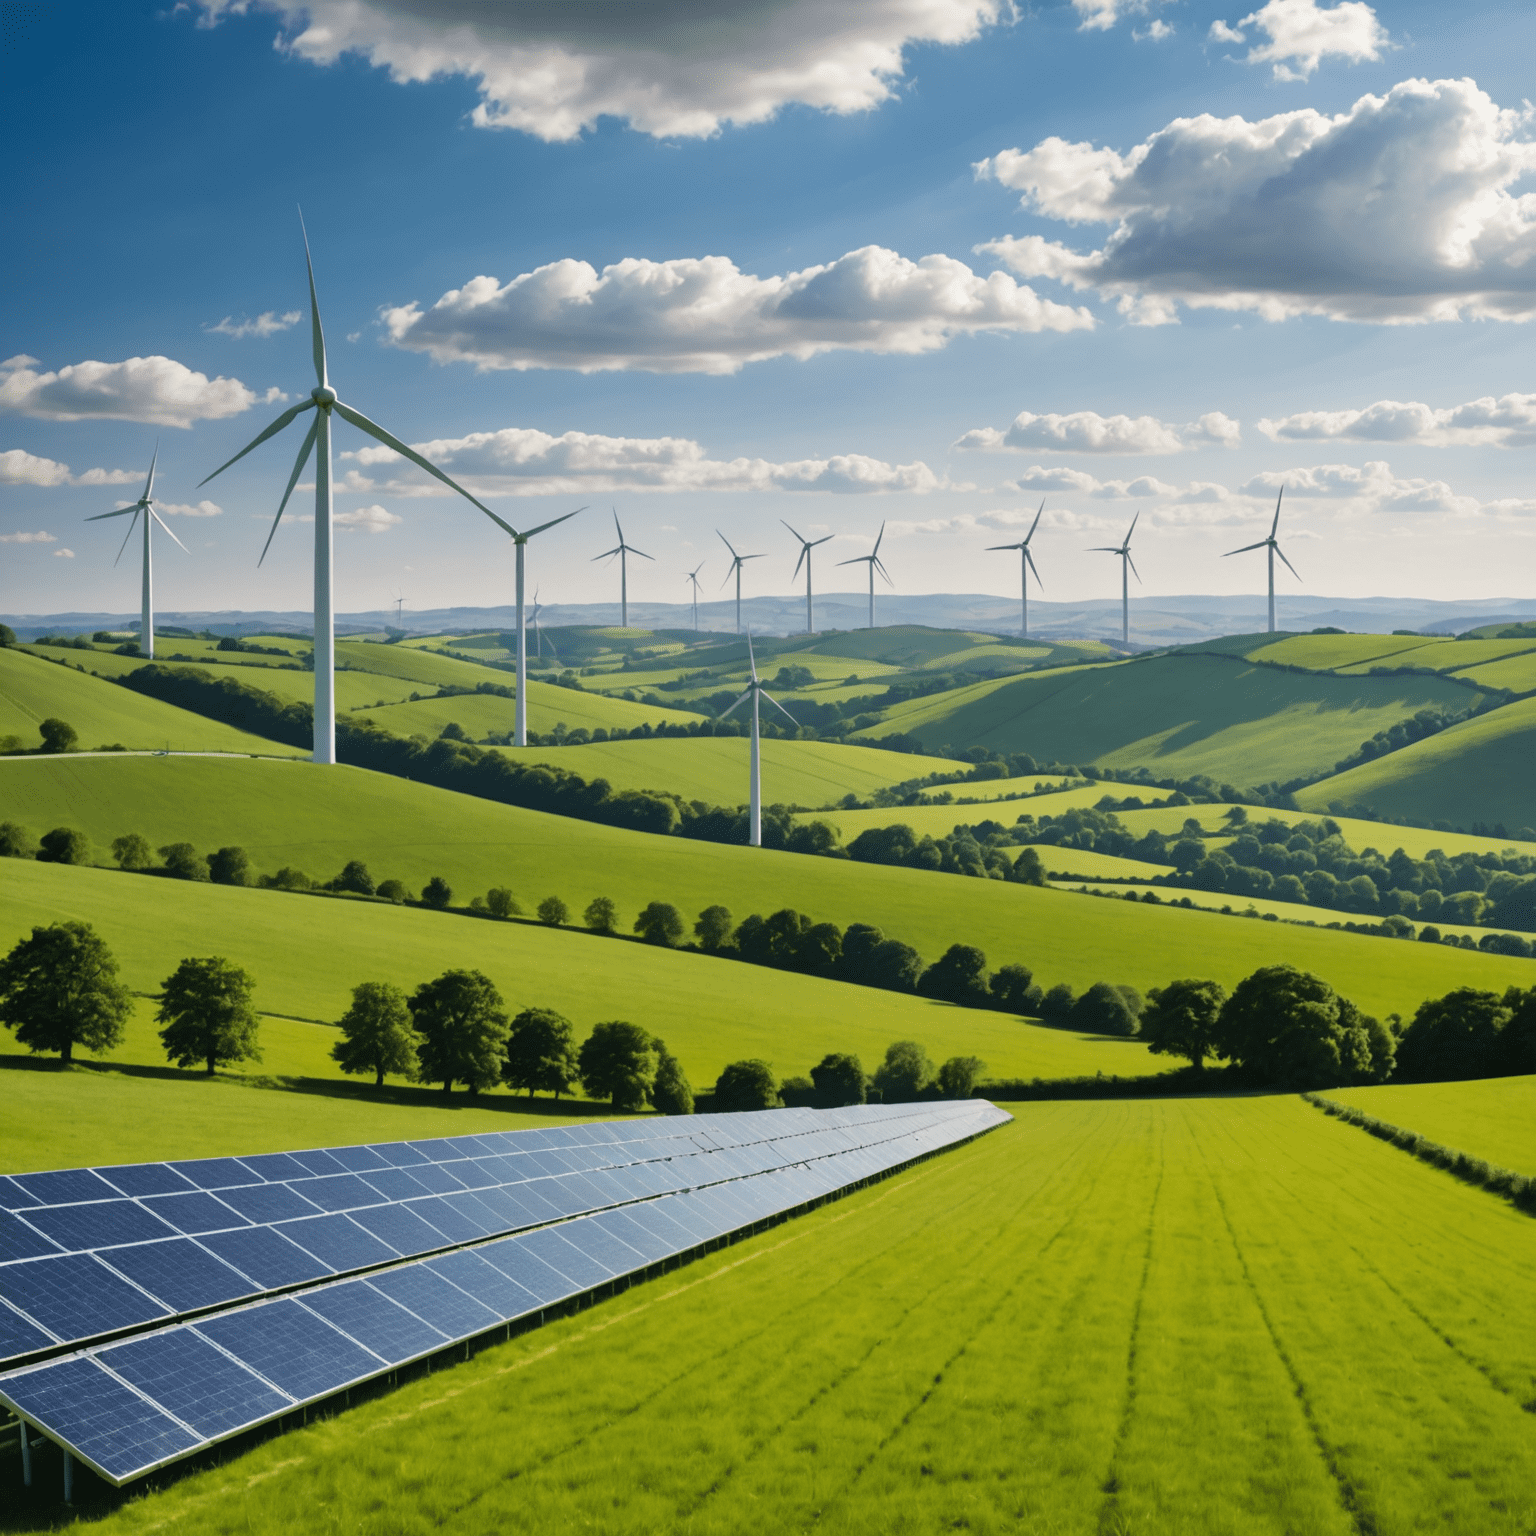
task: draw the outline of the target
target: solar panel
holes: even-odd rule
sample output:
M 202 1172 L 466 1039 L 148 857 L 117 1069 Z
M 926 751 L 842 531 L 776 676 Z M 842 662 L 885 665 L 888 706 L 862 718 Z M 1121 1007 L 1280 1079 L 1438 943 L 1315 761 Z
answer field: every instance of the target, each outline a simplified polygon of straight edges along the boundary
M 24 1219 L 67 1251 L 79 1252 L 95 1248 L 173 1235 L 175 1229 L 159 1219 L 143 1206 L 131 1200 L 120 1198 L 112 1200 L 38 1208 L 29 1211 Z
M 303 1248 L 327 1265 L 332 1272 L 339 1273 L 365 1268 L 388 1261 L 397 1256 L 393 1250 L 343 1215 L 322 1215 L 279 1224 L 270 1229 Z
M 377 1373 L 382 1361 L 329 1323 L 290 1298 L 256 1304 L 200 1322 L 195 1329 L 298 1402 L 340 1389 L 349 1383 Z
M 328 1276 L 334 1272 L 314 1256 L 270 1227 L 251 1227 L 202 1237 L 200 1244 L 268 1290 L 279 1289 Z
M 187 1313 L 259 1294 L 264 1288 L 185 1237 L 104 1250 L 99 1257 L 141 1288 L 167 1303 L 172 1312 Z
M 43 1235 L 30 1225 L 6 1211 L 0 1211 L 0 1262 L 37 1257 L 62 1251 L 58 1244 Z
M 292 1402 L 188 1328 L 176 1328 L 153 1337 L 133 1340 L 103 1350 L 95 1358 L 119 1377 L 145 1394 L 205 1439 L 215 1439 L 292 1407 Z
M 393 1366 L 444 1346 L 448 1337 L 363 1280 L 355 1280 L 320 1287 L 304 1293 L 302 1303 Z
M 112 1272 L 91 1255 L 71 1254 L 17 1263 L 0 1270 L 0 1292 L 6 1301 L 65 1342 L 97 1336 L 169 1315 L 171 1309 Z
M 249 1225 L 248 1220 L 222 1201 L 202 1191 L 149 1196 L 141 1202 L 155 1216 L 183 1234 L 196 1234 Z
M 433 1270 L 429 1263 L 418 1263 L 372 1277 L 370 1283 L 377 1289 L 450 1338 L 471 1336 L 504 1319 Z

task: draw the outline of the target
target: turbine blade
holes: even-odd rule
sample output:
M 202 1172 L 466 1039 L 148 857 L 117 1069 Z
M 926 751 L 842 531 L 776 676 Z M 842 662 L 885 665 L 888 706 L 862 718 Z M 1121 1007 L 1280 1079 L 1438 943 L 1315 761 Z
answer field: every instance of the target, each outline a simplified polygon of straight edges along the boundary
M 724 711 L 721 714 L 718 718 L 723 719 L 727 717 L 746 700 L 751 697 L 753 690 L 750 686 L 737 700 Z
M 1134 529 L 1139 518 L 1139 510 L 1134 516 L 1126 537 L 1125 545 L 1128 549 Z
M 338 400 L 332 408 L 344 419 L 409 460 L 455 491 L 504 528 L 511 531 L 505 522 L 449 476 L 416 451 L 357 411 Z
M 312 354 L 318 382 L 322 387 L 328 387 L 326 352 L 322 326 L 320 318 L 310 251 L 307 239 L 307 229 L 300 209 L 301 229 L 305 248 L 312 317 Z
M 1143 582 L 1128 551 L 1125 553 L 1125 558 L 1132 572 L 1136 577 L 1139 583 Z
M 129 526 L 124 540 L 114 561 L 114 567 L 118 564 L 129 540 L 132 536 L 137 522 L 137 514 L 141 509 L 140 505 L 131 509 L 135 515 Z
M 1118 547 L 1109 547 L 1091 547 L 1086 552 L 1107 552 L 1114 553 L 1118 555 L 1123 551 Z
M 626 546 L 629 553 L 634 553 L 649 560 L 653 560 L 655 558 L 633 546 Z
M 853 558 L 836 563 L 839 567 L 857 563 L 865 563 L 873 557 L 853 557 Z
M 523 536 L 525 540 L 552 527 L 588 509 L 584 507 L 528 530 Z
M 153 485 L 158 454 L 158 440 L 152 458 L 152 462 L 147 476 L 145 489 L 141 499 L 147 501 L 152 498 Z
M 1032 554 L 1026 546 L 1024 550 L 1024 557 L 1031 571 L 1034 572 L 1037 581 L 1043 588 L 1043 582 L 1041 580 L 1035 563 Z
M 317 402 L 312 398 L 307 398 L 284 412 L 242 450 L 200 482 L 198 488 L 206 484 L 262 443 L 282 430 L 306 410 L 315 409 Z
M 873 567 L 894 590 L 894 584 L 882 562 L 877 557 L 871 557 L 872 561 Z
M 1240 553 L 1248 552 L 1258 549 L 1266 547 L 1269 542 L 1268 540 L 1264 540 L 1227 553 L 1223 558 Z
M 799 558 L 792 574 L 792 581 L 797 577 L 800 569 L 806 562 L 810 547 L 808 544 L 803 544 Z
M 164 532 L 186 552 L 191 553 L 159 515 L 153 511 L 153 508 L 146 508 L 147 515 L 151 516 Z
M 733 558 L 738 558 L 737 553 L 727 538 L 717 529 L 717 534 L 730 552 Z
M 1287 567 L 1298 580 L 1302 579 L 1280 549 L 1277 544 L 1274 547 L 1276 555 L 1284 562 Z
M 142 500 L 130 505 L 110 512 L 89 517 L 84 521 L 97 521 L 135 513 L 146 504 Z
M 593 562 L 604 559 L 608 559 L 621 553 L 622 545 L 592 558 Z
M 988 552 L 1001 551 L 1009 551 L 1022 549 L 1027 546 L 1023 543 L 1016 543 L 1007 545 L 986 547 Z
M 822 543 L 830 541 L 833 535 L 828 535 L 815 541 L 811 541 L 810 547 L 815 547 Z
M 766 690 L 760 690 L 762 698 L 774 706 L 798 729 L 799 723 L 788 710 L 776 700 L 767 694 Z
M 1043 514 L 1044 500 L 1043 498 L 1028 535 L 1023 542 L 1026 546 L 1033 536 L 1036 529 Z
M 760 554 L 751 554 L 738 557 L 743 561 L 755 558 L 761 558 L 764 556 Z
M 883 521 L 872 552 L 872 557 L 878 555 L 878 550 L 883 539 L 886 523 Z
M 1277 500 L 1270 538 L 1273 539 L 1276 535 L 1281 507 L 1285 486 L 1282 484 Z
M 781 523 L 790 531 L 799 542 L 803 545 L 807 542 L 794 528 L 785 521 L 781 519 Z
M 263 563 L 281 518 L 317 439 L 319 418 L 318 413 L 303 442 L 258 562 L 258 568 Z

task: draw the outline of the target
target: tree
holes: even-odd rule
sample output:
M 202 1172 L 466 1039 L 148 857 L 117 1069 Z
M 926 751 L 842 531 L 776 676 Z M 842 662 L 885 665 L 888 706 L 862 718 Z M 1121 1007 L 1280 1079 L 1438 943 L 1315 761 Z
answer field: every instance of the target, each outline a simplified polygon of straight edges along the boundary
M 16 646 L 17 638 L 14 631 L 8 625 L 0 624 L 0 648 L 7 648 Z
M 1536 1074 L 1536 988 L 1523 992 L 1512 988 L 1506 995 L 1506 1001 L 1512 1008 L 1511 1016 L 1502 1033 L 1501 1072 L 1510 1075 Z
M 386 879 L 377 886 L 375 895 L 396 905 L 403 904 L 410 899 L 409 892 L 401 881 L 394 879 Z M 308 885 L 307 878 L 302 876 L 299 871 L 286 870 L 280 871 L 280 875 L 297 875 L 306 885 L 295 887 L 301 889 Z
M 143 871 L 153 866 L 154 854 L 151 846 L 143 836 L 135 833 L 116 837 L 111 846 L 111 850 L 121 869 L 128 871 Z
M 385 982 L 364 982 L 353 988 L 351 1006 L 338 1022 L 343 1037 L 329 1052 L 343 1073 L 354 1075 L 376 1074 L 376 1087 L 382 1087 L 386 1073 L 413 1078 L 418 1067 L 412 1019 L 404 991 Z
M 918 991 L 925 996 L 966 1006 L 984 1006 L 987 1000 L 986 957 L 983 951 L 973 946 L 953 944 L 940 959 L 924 971 L 918 982 Z
M 249 859 L 244 849 L 236 846 L 228 846 L 206 856 L 211 882 L 227 885 L 242 886 L 250 884 Z
M 974 1096 L 975 1085 L 986 1069 L 986 1063 L 975 1056 L 955 1056 L 945 1061 L 939 1069 L 937 1079 L 941 1091 L 947 1099 L 968 1099 Z
M 226 959 L 218 957 L 185 958 L 163 985 L 156 1021 L 164 1026 L 159 1033 L 169 1059 L 182 1068 L 202 1061 L 211 1077 L 217 1065 L 245 1059 L 261 1059 L 257 1040 L 259 1021 L 251 1002 L 255 979 Z
M 1076 1002 L 1076 993 L 1069 983 L 1060 983 L 1045 993 L 1040 1004 L 1040 1016 L 1052 1024 L 1062 1025 L 1066 1023 Z
M 1499 1075 L 1503 1065 L 1503 1035 L 1514 1012 L 1510 999 L 1466 986 L 1421 1004 L 1403 1036 L 1397 1052 L 1398 1077 L 1408 1081 L 1462 1080 Z
M 37 845 L 30 831 L 17 822 L 6 821 L 0 823 L 0 857 L 34 859 Z
M 684 920 L 678 908 L 668 903 L 653 900 L 638 915 L 634 924 L 634 931 L 641 936 L 645 942 L 666 947 L 676 947 L 685 932 Z
M 913 1041 L 898 1041 L 888 1047 L 883 1063 L 874 1073 L 874 1086 L 880 1090 L 884 1103 L 912 1101 L 934 1080 L 934 1068 L 923 1047 Z
M 407 1002 L 417 1034 L 418 1081 L 442 1083 L 444 1094 L 451 1094 L 454 1082 L 463 1081 L 472 1094 L 499 1081 L 509 1025 L 502 998 L 490 979 L 477 970 L 453 969 L 420 986 Z
M 1016 859 L 1011 870 L 1011 879 L 1016 882 L 1041 887 L 1045 886 L 1047 882 L 1045 868 L 1037 851 L 1032 847 L 1026 846 Z
M 550 926 L 563 926 L 569 922 L 569 909 L 563 900 L 556 896 L 551 896 L 541 901 L 537 909 L 537 915 L 540 921 Z
M 197 854 L 193 844 L 182 842 L 162 846 L 157 850 L 167 873 L 174 878 L 195 881 L 206 880 L 208 876 L 207 864 Z
M 1174 981 L 1149 993 L 1149 1004 L 1141 1019 L 1141 1036 L 1152 1053 L 1185 1056 L 1197 1070 L 1203 1068 L 1206 1058 L 1216 1053 L 1218 1018 L 1227 994 L 1217 981 L 1185 979 Z
M 732 914 L 725 906 L 712 905 L 701 911 L 694 926 L 694 932 L 703 950 L 708 953 L 716 953 L 727 946 L 733 926 Z
M 284 866 L 272 877 L 264 877 L 264 881 L 271 888 L 292 891 L 307 891 L 313 888 L 313 881 L 303 872 L 292 866 Z
M 609 898 L 600 896 L 593 899 L 586 908 L 583 915 L 583 921 L 590 931 L 606 934 L 613 934 L 617 923 L 617 909 L 615 903 Z
M 1107 982 L 1093 983 L 1073 1004 L 1068 1017 L 1072 1027 L 1085 1033 L 1129 1037 L 1137 1033 L 1137 1016 L 1121 989 Z
M 375 885 L 365 863 L 358 859 L 347 862 L 342 871 L 331 881 L 330 888 L 334 891 L 370 896 L 376 893 Z
M 921 958 L 912 947 L 894 939 L 885 939 L 875 947 L 869 961 L 870 985 L 904 993 L 915 992 L 923 969 Z
M 777 1082 L 770 1064 L 759 1059 L 747 1059 L 727 1064 L 717 1080 L 714 1090 L 714 1107 L 717 1112 L 740 1112 L 770 1109 L 779 1106 Z
M 70 865 L 83 865 L 88 863 L 90 858 L 90 843 L 85 834 L 75 829 L 60 827 L 45 833 L 41 839 L 41 845 L 36 857 L 39 861 Z
M 129 991 L 117 982 L 118 966 L 109 948 L 87 923 L 69 921 L 48 927 L 34 926 L 30 938 L 20 940 L 0 964 L 0 1022 L 15 1032 L 17 1041 L 33 1052 L 58 1051 L 63 1064 L 70 1063 L 75 1044 L 92 1051 L 106 1050 L 120 1042 L 133 1003 Z
M 814 1089 L 814 1108 L 833 1108 L 866 1103 L 868 1082 L 859 1057 L 851 1054 L 828 1054 L 812 1069 L 810 1074 Z
M 596 1024 L 578 1052 L 578 1067 L 585 1090 L 590 1098 L 610 1100 L 615 1111 L 635 1112 L 642 1108 L 654 1085 L 655 1067 L 651 1036 L 640 1026 L 624 1021 L 611 1021 Z
M 78 732 L 67 722 L 54 716 L 40 722 L 39 729 L 43 743 L 41 750 L 45 753 L 66 753 L 74 748 L 78 739 Z
M 423 888 L 421 900 L 424 905 L 434 910 L 445 910 L 451 902 L 453 897 L 452 887 L 441 876 L 433 876 Z
M 561 1094 L 572 1091 L 579 1079 L 574 1029 L 569 1020 L 553 1010 L 532 1007 L 519 1013 L 512 1021 L 506 1044 L 506 1058 L 502 1070 L 503 1079 L 512 1089 L 526 1089 L 530 1099 L 538 1091 L 552 1093 L 557 1101 Z
M 1239 1063 L 1261 1081 L 1305 1090 L 1369 1080 L 1392 1066 L 1380 1058 L 1382 1040 L 1391 1038 L 1380 1026 L 1370 1030 L 1370 1022 L 1320 978 L 1288 965 L 1261 968 L 1239 983 L 1220 1011 L 1217 1044 L 1221 1056 Z
M 691 1115 L 694 1110 L 694 1099 L 691 1086 L 678 1059 L 667 1050 L 664 1042 L 658 1038 L 652 1041 L 657 1057 L 656 1072 L 650 1095 L 653 1107 L 660 1113 L 668 1115 Z
M 988 986 L 995 1006 L 1013 1013 L 1026 1014 L 1035 1012 L 1040 1005 L 1041 993 L 1033 984 L 1033 975 L 1029 967 L 1021 964 L 1010 964 L 1002 967 L 992 975 Z

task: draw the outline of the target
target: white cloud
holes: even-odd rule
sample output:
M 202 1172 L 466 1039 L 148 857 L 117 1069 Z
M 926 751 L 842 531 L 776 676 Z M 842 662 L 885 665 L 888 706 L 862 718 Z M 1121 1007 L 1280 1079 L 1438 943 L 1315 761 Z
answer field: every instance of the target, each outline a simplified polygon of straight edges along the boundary
M 134 357 L 119 363 L 87 361 L 42 374 L 30 367 L 38 360 L 20 354 L 0 363 L 0 410 L 51 420 L 114 419 L 185 428 L 200 419 L 219 419 L 237 414 L 255 403 L 259 397 L 238 380 L 221 377 L 212 379 L 164 356 Z M 277 391 L 269 391 L 265 399 L 281 398 Z
M 60 558 L 71 559 L 75 558 L 74 552 L 70 549 L 66 548 L 61 548 L 53 552 L 53 557 Z
M 1150 476 L 1122 479 L 1102 480 L 1089 473 L 1064 467 L 1046 467 L 1035 465 L 1006 487 L 1026 493 L 1043 492 L 1064 492 L 1099 499 L 1138 499 L 1176 496 L 1179 488 Z
M 208 21 L 259 6 L 279 14 L 287 31 L 278 46 L 315 64 L 332 64 L 348 53 L 361 56 L 402 84 L 458 75 L 473 80 L 481 96 L 472 120 L 481 127 L 517 129 L 548 141 L 571 140 L 606 115 L 656 137 L 696 137 L 716 133 L 722 125 L 764 122 L 791 102 L 840 114 L 867 110 L 890 98 L 904 72 L 904 48 L 911 43 L 960 44 L 976 38 L 987 25 L 1014 17 L 1010 0 L 759 0 L 752 5 L 680 4 L 673 0 L 625 0 L 621 5 L 445 4 L 440 0 L 200 0 Z
M 823 491 L 836 493 L 911 492 L 968 488 L 949 485 L 921 461 L 899 466 L 856 453 L 781 463 L 757 459 L 711 460 L 698 442 L 683 438 L 620 438 L 572 431 L 557 436 L 531 429 L 509 428 L 498 431 L 412 445 L 481 495 L 536 495 L 658 491 L 686 492 Z M 441 486 L 408 469 L 408 480 L 381 483 L 349 470 L 344 488 L 360 492 L 384 490 L 396 495 L 445 495 Z M 391 449 L 372 446 L 343 455 L 366 466 L 384 465 L 405 467 Z
M 1161 41 L 1174 35 L 1175 31 L 1174 27 L 1161 19 L 1155 19 L 1145 30 L 1133 32 L 1133 36 L 1136 41 Z
M 1360 0 L 1344 0 L 1330 8 L 1321 8 L 1314 0 L 1272 0 L 1231 27 L 1219 20 L 1212 23 L 1209 35 L 1212 40 L 1242 44 L 1250 42 L 1241 29 L 1256 25 L 1270 40 L 1250 47 L 1245 63 L 1271 62 L 1275 79 L 1290 81 L 1308 78 L 1319 66 L 1324 57 L 1341 57 L 1349 62 L 1378 61 L 1390 38 L 1371 7 Z
M 215 517 L 222 515 L 223 508 L 207 499 L 195 504 L 179 504 L 156 502 L 156 510 L 165 514 L 197 518 Z
M 55 536 L 45 531 L 19 531 L 14 533 L 0 534 L 0 543 L 29 544 L 37 543 L 45 544 L 58 542 Z
M 585 372 L 609 370 L 730 374 L 749 362 L 785 355 L 803 359 L 834 349 L 913 354 L 940 349 L 956 334 L 990 331 L 1026 332 L 1092 329 L 1089 311 L 1045 301 L 1000 271 L 983 277 L 955 258 L 934 254 L 914 262 L 879 246 L 868 246 L 823 265 L 767 279 L 742 272 L 724 256 L 656 261 L 629 258 L 598 272 L 588 263 L 564 259 L 501 284 L 495 277 L 478 276 L 422 312 L 415 302 L 381 312 L 393 343 L 445 361 L 467 361 L 483 369 L 567 368 Z
M 1165 0 L 1070 0 L 1080 19 L 1079 31 L 1110 30 L 1124 17 L 1134 14 L 1144 14 Z M 1160 31 L 1156 29 L 1165 26 L 1160 22 L 1154 22 L 1149 30 L 1152 38 L 1158 38 L 1173 30 Z
M 390 512 L 380 505 L 375 504 L 369 506 L 333 514 L 333 521 L 335 525 L 349 531 L 366 532 L 370 534 L 380 534 L 401 523 L 403 518 Z
M 1305 314 L 1361 322 L 1404 323 L 1469 317 L 1526 320 L 1536 314 L 1536 194 L 1511 190 L 1536 168 L 1536 148 L 1527 135 L 1531 112 L 1500 109 L 1472 80 L 1409 80 L 1334 117 L 1308 109 L 1260 119 L 1179 118 L 1127 153 L 1048 137 L 1026 153 L 1010 149 L 978 164 L 977 171 L 1023 193 L 1023 206 L 1051 219 L 1114 225 L 1102 248 L 1082 253 L 1037 235 L 997 240 L 981 246 L 1025 277 L 1053 277 L 1079 290 L 1095 289 L 1140 324 L 1174 322 L 1179 306 L 1255 311 L 1271 321 Z
M 1275 420 L 1263 419 L 1256 424 L 1273 441 L 1336 441 L 1400 443 L 1430 446 L 1525 447 L 1536 445 L 1536 394 L 1510 394 L 1496 399 L 1490 396 L 1439 410 L 1421 402 L 1378 401 L 1362 409 L 1301 412 Z
M 1240 488 L 1242 495 L 1274 496 L 1284 487 L 1286 499 L 1313 499 L 1350 502 L 1358 511 L 1395 512 L 1474 514 L 1482 508 L 1476 497 L 1458 494 L 1444 481 L 1396 477 L 1385 461 L 1369 461 L 1363 466 L 1333 464 L 1261 473 Z
M 16 449 L 0 451 L 0 484 L 16 484 L 49 487 L 64 485 L 111 485 L 133 483 L 141 478 L 143 471 L 91 469 L 77 475 L 71 472 L 68 465 Z
M 236 339 L 242 339 L 252 336 L 264 338 L 290 328 L 302 318 L 301 311 L 288 311 L 279 316 L 273 311 L 265 311 L 255 318 L 234 322 L 231 316 L 227 316 L 215 325 L 203 327 L 209 332 L 223 334 Z
M 1039 415 L 1023 411 L 1005 431 L 985 427 L 966 432 L 953 446 L 962 450 L 1131 454 L 1172 454 L 1193 446 L 1219 445 L 1236 448 L 1240 442 L 1240 424 L 1219 412 L 1210 412 L 1182 428 L 1147 415 L 1132 418 L 1122 414 L 1107 417 L 1091 411 Z

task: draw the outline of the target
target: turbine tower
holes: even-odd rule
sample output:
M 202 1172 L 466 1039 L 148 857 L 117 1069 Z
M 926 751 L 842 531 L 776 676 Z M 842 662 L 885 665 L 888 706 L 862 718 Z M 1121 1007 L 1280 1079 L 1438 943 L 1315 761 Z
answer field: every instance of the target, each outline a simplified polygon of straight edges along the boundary
M 883 521 L 871 555 L 838 562 L 839 566 L 861 563 L 867 563 L 869 568 L 868 628 L 874 628 L 874 578 L 877 570 L 890 587 L 894 585 L 878 555 L 878 550 L 883 537 L 885 524 Z
M 615 510 L 613 514 L 619 541 L 618 545 L 613 549 L 593 558 L 593 560 L 610 559 L 615 555 L 619 555 L 621 567 L 621 628 L 628 628 L 627 615 L 627 555 L 632 552 L 649 560 L 654 558 L 637 548 L 627 545 Z
M 306 399 L 288 409 L 237 454 L 205 478 L 204 485 L 311 409 L 317 413 L 303 442 L 258 564 L 263 562 L 288 502 L 313 449 L 315 453 L 314 648 L 315 698 L 313 724 L 313 761 L 328 764 L 335 763 L 335 716 L 331 428 L 333 413 L 427 472 L 491 517 L 496 515 L 423 456 L 342 401 L 329 383 L 326 352 L 306 232 L 304 236 L 311 306 L 313 362 L 318 382 Z
M 143 492 L 138 500 L 129 506 L 107 513 L 91 517 L 86 521 L 98 521 L 132 514 L 130 525 L 114 565 L 119 562 L 142 512 L 143 515 L 141 615 L 140 649 L 143 656 L 154 659 L 152 552 L 151 524 L 155 523 L 182 548 L 186 548 L 154 509 L 153 485 L 158 454 L 157 444 Z
M 988 551 L 1018 550 L 1021 557 L 1021 636 L 1028 637 L 1027 581 L 1030 570 L 1034 570 L 1037 582 L 1040 581 L 1038 570 L 1033 561 L 1030 544 L 1043 513 L 1044 500 L 1041 504 L 1027 536 L 1018 543 L 988 547 Z
M 692 585 L 693 627 L 695 634 L 699 634 L 698 611 L 698 597 L 699 589 L 698 574 L 706 561 L 702 561 L 692 572 L 686 573 L 685 577 Z
M 1268 631 L 1273 634 L 1276 630 L 1275 583 L 1275 560 L 1276 554 L 1300 581 L 1299 575 L 1280 549 L 1276 538 L 1279 516 L 1285 487 L 1282 485 L 1277 501 L 1270 535 L 1264 540 L 1227 553 L 1224 558 L 1262 548 L 1267 549 L 1268 567 Z
M 1130 539 L 1139 516 L 1139 511 L 1135 515 L 1122 545 L 1113 547 L 1095 547 L 1088 552 L 1108 552 L 1119 556 L 1122 561 L 1122 641 L 1128 642 L 1128 573 L 1136 573 L 1139 584 L 1141 580 L 1130 554 Z
M 820 544 L 828 541 L 833 535 L 828 535 L 814 541 L 808 541 L 784 521 L 785 526 L 801 544 L 801 553 L 793 574 L 797 576 L 802 563 L 806 568 L 807 635 L 814 635 L 811 551 Z
M 719 718 L 724 719 L 750 697 L 751 703 L 750 763 L 749 846 L 761 847 L 761 781 L 760 758 L 760 700 L 765 699 L 782 713 L 798 730 L 798 724 L 792 715 L 768 695 L 756 672 L 750 633 L 748 637 L 750 680 L 746 690 Z
M 762 558 L 760 554 L 740 555 L 721 532 L 717 528 L 717 533 L 730 552 L 732 559 L 726 578 L 722 583 L 723 588 L 734 573 L 736 589 L 736 633 L 742 633 L 741 608 L 741 568 L 745 561 L 754 558 Z

